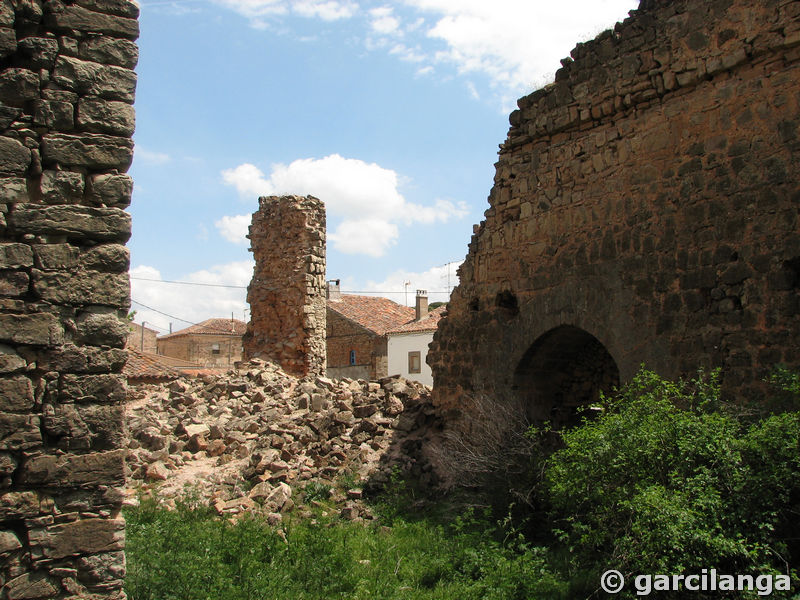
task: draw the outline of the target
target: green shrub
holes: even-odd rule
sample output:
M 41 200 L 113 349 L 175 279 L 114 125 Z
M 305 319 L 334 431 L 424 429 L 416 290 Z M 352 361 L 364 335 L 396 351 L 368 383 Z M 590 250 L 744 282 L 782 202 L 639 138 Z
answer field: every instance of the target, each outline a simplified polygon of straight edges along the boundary
M 546 469 L 546 486 L 557 530 L 571 555 L 573 568 L 596 571 L 611 567 L 626 573 L 684 573 L 713 567 L 728 573 L 785 572 L 788 564 L 800 558 L 796 544 L 800 479 L 800 419 L 797 413 L 778 414 L 748 425 L 719 410 L 719 387 L 715 374 L 690 381 L 669 382 L 643 369 L 599 418 L 563 433 L 564 448 L 553 454 Z

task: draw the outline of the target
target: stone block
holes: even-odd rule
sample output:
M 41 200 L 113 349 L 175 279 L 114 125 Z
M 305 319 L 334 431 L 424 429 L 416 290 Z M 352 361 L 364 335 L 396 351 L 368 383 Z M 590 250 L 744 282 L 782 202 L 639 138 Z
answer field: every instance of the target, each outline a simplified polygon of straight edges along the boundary
M 42 137 L 42 161 L 47 166 L 55 164 L 66 166 L 86 167 L 93 169 L 114 169 L 127 170 L 133 159 L 133 142 L 129 138 L 112 136 L 101 134 L 86 133 L 81 135 L 61 134 L 48 134 Z
M 122 208 L 126 207 L 130 204 L 133 186 L 132 178 L 128 175 L 124 174 L 101 174 L 91 176 L 88 182 L 87 191 L 87 200 L 95 205 L 116 206 Z
M 126 566 L 124 553 L 120 551 L 96 554 L 91 556 L 83 556 L 78 559 L 77 564 L 79 571 L 79 579 L 86 584 L 106 583 L 123 580 L 126 574 Z
M 20 543 L 19 539 L 15 533 L 11 531 L 0 531 L 0 554 L 6 554 L 22 548 L 22 544 Z
M 76 206 L 40 206 L 26 205 L 16 207 L 9 218 L 9 225 L 18 233 L 27 233 L 41 235 L 58 235 L 81 240 L 86 239 L 113 242 L 126 242 L 130 235 L 131 216 L 120 209 Z
M 117 244 L 104 244 L 92 248 L 84 252 L 80 258 L 81 264 L 85 269 L 115 273 L 127 273 L 130 266 L 130 252 L 125 246 Z
M 69 450 L 113 450 L 121 447 L 124 443 L 123 430 L 124 409 L 121 405 L 111 406 L 78 405 L 69 403 L 65 404 L 44 404 L 42 422 L 43 430 L 57 447 Z
M 27 486 L 40 486 L 64 488 L 79 488 L 94 487 L 102 485 L 113 486 L 124 484 L 124 460 L 127 450 L 115 450 L 86 454 L 39 455 L 29 458 L 20 468 L 20 483 Z
M 10 346 L 0 344 L 0 374 L 5 374 L 14 373 L 25 369 L 27 365 L 27 361 L 18 354 L 15 349 Z
M 18 376 L 10 378 L 0 378 L 0 412 L 26 412 L 31 410 L 34 405 L 34 398 L 33 387 L 30 379 L 23 376 Z
M 41 100 L 36 103 L 34 118 L 34 123 L 56 131 L 70 131 L 74 129 L 74 105 L 68 102 L 53 100 Z
M 13 297 L 19 297 L 25 295 L 29 289 L 29 275 L 21 271 L 0 271 L 0 296 Z
M 24 415 L 0 412 L 0 450 L 28 450 L 42 445 L 40 423 L 40 417 L 32 415 Z
M 11 204 L 21 202 L 28 202 L 28 196 L 26 179 L 19 177 L 12 177 L 8 178 L 0 178 L 0 205 L 7 204 Z
M 138 20 L 132 18 L 95 12 L 81 6 L 67 6 L 51 1 L 51 13 L 46 16 L 45 23 L 57 29 L 70 30 L 78 30 L 86 32 L 105 34 L 132 39 L 136 39 L 139 34 Z
M 0 0 L 0 26 L 13 26 L 15 23 L 15 13 L 14 8 L 10 0 Z
M 139 52 L 136 44 L 130 40 L 102 36 L 88 38 L 80 43 L 78 52 L 80 58 L 95 62 L 119 66 L 128 69 L 134 69 L 138 62 Z
M 16 139 L 0 136 L 0 175 L 24 175 L 27 171 L 31 163 L 31 151 Z
M 49 371 L 56 371 L 60 373 L 98 373 L 119 372 L 123 367 L 127 358 L 127 354 L 125 350 L 113 348 L 109 349 L 98 348 L 91 346 L 77 346 L 70 343 L 57 348 L 41 352 L 36 359 L 39 368 Z M 0 372 L 2 372 L 2 350 L 3 346 L 0 346 Z
M 16 33 L 13 28 L 0 27 L 0 58 L 4 58 L 15 53 L 17 49 Z
M 138 17 L 140 12 L 138 4 L 129 0 L 79 0 L 75 3 L 90 10 L 134 19 Z
M 39 546 L 46 557 L 56 559 L 64 558 L 69 556 L 117 551 L 122 549 L 124 545 L 124 519 L 120 518 L 113 519 L 88 518 L 65 523 L 52 525 L 46 528 L 31 531 L 29 535 L 31 545 Z
M 4 130 L 10 127 L 13 122 L 16 121 L 23 111 L 21 107 L 10 106 L 0 102 L 0 130 Z
M 24 59 L 25 65 L 33 69 L 52 69 L 58 52 L 58 42 L 55 38 L 31 36 L 19 40 L 18 44 L 20 53 Z
M 133 106 L 124 102 L 89 99 L 83 99 L 79 102 L 77 116 L 80 130 L 98 133 L 107 133 L 128 136 L 133 134 L 135 127 L 135 114 Z
M 133 103 L 136 85 L 136 74 L 131 70 L 111 65 L 105 65 L 72 57 L 61 56 L 57 59 L 52 79 L 59 85 L 66 89 L 82 95 L 89 95 Z
M 54 597 L 59 593 L 59 588 L 53 580 L 48 577 L 46 573 L 42 572 L 29 572 L 14 578 L 7 582 L 3 589 L 8 600 L 31 600 Z
M 130 306 L 130 289 L 128 273 L 106 273 L 81 270 L 75 273 L 56 271 L 40 271 L 36 268 L 32 272 L 32 290 L 43 299 L 56 304 L 65 304 L 77 306 L 89 304 L 99 305 L 124 306 Z
M 48 313 L 20 314 L 0 314 L 0 340 L 19 344 L 49 346 L 57 345 L 63 343 L 63 329 L 55 315 Z
M 80 315 L 77 321 L 76 342 L 101 346 L 110 346 L 116 348 L 123 348 L 126 344 L 129 332 L 128 324 L 112 312 L 87 312 Z
M 33 246 L 33 250 L 36 260 L 36 266 L 41 269 L 48 270 L 70 270 L 77 267 L 80 252 L 78 248 L 69 244 L 38 244 Z
M 0 520 L 6 521 L 24 518 L 34 518 L 52 511 L 52 500 L 34 491 L 15 491 L 0 494 Z
M 0 243 L 0 269 L 21 268 L 28 267 L 33 265 L 33 253 L 30 246 L 26 244 L 14 243 Z
M 83 174 L 70 171 L 63 171 L 45 170 L 42 175 L 40 186 L 43 202 L 50 204 L 66 204 L 77 203 L 82 199 L 84 190 L 84 183 Z
M 16 106 L 22 106 L 25 102 L 39 98 L 40 88 L 40 81 L 38 73 L 28 69 L 18 68 L 7 68 L 0 72 L 0 98 L 2 98 L 4 103 Z
M 124 402 L 126 395 L 124 375 L 114 374 L 81 375 L 65 374 L 60 377 L 58 400 L 64 402 L 74 402 L 104 404 L 112 404 Z

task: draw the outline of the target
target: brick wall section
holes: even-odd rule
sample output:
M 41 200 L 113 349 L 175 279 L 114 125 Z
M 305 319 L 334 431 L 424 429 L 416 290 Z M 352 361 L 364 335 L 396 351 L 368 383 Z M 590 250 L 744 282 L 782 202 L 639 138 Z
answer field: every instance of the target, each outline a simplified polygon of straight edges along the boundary
M 123 420 L 125 344 L 128 332 L 129 286 L 129 254 L 124 245 L 130 234 L 130 217 L 124 210 L 130 202 L 132 181 L 125 173 L 133 155 L 135 67 L 137 61 L 138 7 L 125 0 L 79 0 L 75 3 L 0 0 L 0 536 L 3 560 L 0 566 L 0 595 L 4 598 L 124 598 L 124 522 L 120 514 L 124 476 Z
M 253 214 L 249 237 L 255 262 L 254 275 L 248 289 L 247 300 L 251 307 L 251 317 L 243 341 L 246 358 L 258 357 L 275 361 L 289 374 L 304 376 L 308 374 L 321 375 L 325 374 L 326 358 L 325 332 L 326 321 L 325 266 L 326 216 L 323 202 L 313 197 L 288 196 L 278 197 L 259 198 L 259 210 Z
M 468 398 L 482 395 L 509 402 L 520 399 L 519 365 L 532 345 L 547 332 L 566 325 L 598 340 L 614 360 L 623 382 L 643 363 L 669 377 L 691 372 L 700 366 L 723 366 L 725 385 L 757 398 L 761 380 L 777 362 L 800 367 L 800 236 L 798 223 L 800 152 L 800 2 L 784 0 L 645 0 L 629 20 L 589 42 L 577 46 L 558 72 L 554 83 L 520 100 L 500 155 L 485 221 L 476 227 L 446 317 L 441 323 L 428 358 L 435 376 L 435 400 L 442 409 L 455 409 Z

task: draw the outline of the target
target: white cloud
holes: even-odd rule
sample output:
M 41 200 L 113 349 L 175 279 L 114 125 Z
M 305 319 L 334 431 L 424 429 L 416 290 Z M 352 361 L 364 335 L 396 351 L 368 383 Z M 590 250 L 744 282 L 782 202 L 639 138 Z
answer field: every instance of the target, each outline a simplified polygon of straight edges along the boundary
M 329 239 L 337 250 L 352 254 L 357 253 L 380 257 L 399 237 L 398 224 L 431 224 L 465 216 L 467 212 L 464 204 L 441 199 L 428 206 L 407 202 L 399 190 L 399 178 L 396 172 L 378 165 L 334 154 L 320 159 L 299 159 L 289 164 L 275 164 L 269 177 L 252 164 L 245 164 L 222 172 L 224 182 L 235 187 L 242 196 L 295 194 L 316 196 L 325 202 L 328 216 L 342 220 Z M 222 218 L 216 225 L 227 239 L 238 228 L 244 230 L 243 216 Z
M 350 0 L 215 0 L 220 4 L 231 9 L 250 20 L 253 27 L 258 28 L 266 28 L 270 18 L 292 14 L 307 18 L 319 18 L 326 21 L 333 21 L 352 17 L 358 10 L 358 4 Z
M 346 1 L 326 0 L 297 0 L 292 3 L 292 11 L 301 16 L 309 18 L 318 17 L 324 20 L 329 21 L 350 18 L 357 12 L 358 5 L 353 2 Z
M 236 244 L 247 245 L 249 240 L 246 237 L 248 233 L 251 220 L 251 215 L 247 214 L 246 215 L 224 216 L 219 220 L 215 222 L 215 225 L 223 237 L 229 241 Z
M 404 0 L 405 4 L 422 12 L 435 15 L 436 23 L 427 29 L 427 37 L 445 43 L 445 49 L 435 54 L 436 61 L 452 63 L 462 73 L 481 73 L 488 76 L 496 92 L 507 99 L 529 91 L 551 80 L 560 60 L 567 56 L 576 43 L 590 38 L 627 16 L 628 11 L 637 8 L 639 0 L 577 0 L 567 3 L 550 3 L 519 0 Z
M 249 308 L 246 302 L 246 288 L 252 277 L 253 261 L 240 261 L 215 266 L 202 270 L 177 276 L 176 280 L 194 283 L 234 286 L 239 287 L 215 287 L 164 283 L 161 273 L 155 267 L 140 265 L 131 269 L 132 310 L 136 310 L 136 322 L 146 321 L 148 325 L 159 329 L 161 333 L 168 333 L 171 322 L 175 331 L 209 318 L 229 318 L 232 313 L 235 318 L 243 320 L 244 310 Z
M 152 151 L 149 150 L 139 144 L 136 144 L 134 152 L 134 156 L 137 161 L 145 164 L 158 166 L 166 164 L 172 160 L 170 155 L 165 153 Z
M 369 11 L 372 18 L 371 25 L 373 32 L 383 35 L 390 35 L 402 33 L 400 29 L 400 22 L 397 18 L 393 16 L 393 9 L 390 7 L 380 7 Z
M 452 290 L 458 283 L 457 270 L 463 261 L 459 261 L 433 267 L 421 272 L 402 270 L 395 271 L 379 282 L 370 281 L 363 287 L 356 291 L 374 292 L 378 295 L 387 297 L 400 304 L 414 305 L 416 290 L 427 290 L 429 302 L 447 301 Z M 351 284 L 347 281 L 343 287 L 344 291 Z M 404 284 L 409 281 L 408 287 Z

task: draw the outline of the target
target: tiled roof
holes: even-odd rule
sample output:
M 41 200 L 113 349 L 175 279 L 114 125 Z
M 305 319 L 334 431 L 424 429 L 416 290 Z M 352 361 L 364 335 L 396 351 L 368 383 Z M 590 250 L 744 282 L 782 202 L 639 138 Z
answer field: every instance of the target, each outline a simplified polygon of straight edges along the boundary
M 227 335 L 242 336 L 246 330 L 246 323 L 237 319 L 221 318 L 212 318 L 173 333 L 158 337 L 159 340 L 188 335 Z
M 168 357 L 148 353 L 144 353 L 133 349 L 128 349 L 128 360 L 123 370 L 123 374 L 130 379 L 172 380 L 182 375 L 174 366 L 169 364 L 171 362 Z
M 386 298 L 344 294 L 337 300 L 328 300 L 327 307 L 344 317 L 379 335 L 384 335 L 387 331 L 399 327 L 413 319 L 415 315 L 415 309 L 400 305 Z
M 446 311 L 446 304 L 429 312 L 427 317 L 418 321 L 412 320 L 397 328 L 391 330 L 386 333 L 393 334 L 410 333 L 432 331 L 436 330 L 441 319 Z

